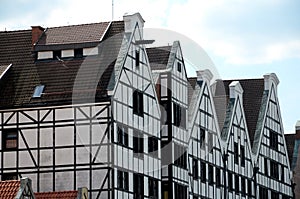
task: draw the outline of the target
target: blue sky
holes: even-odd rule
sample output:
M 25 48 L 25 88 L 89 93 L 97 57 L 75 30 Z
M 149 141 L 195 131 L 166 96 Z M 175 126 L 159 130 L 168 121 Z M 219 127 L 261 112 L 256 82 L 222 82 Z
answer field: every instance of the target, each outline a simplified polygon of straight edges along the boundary
M 114 0 L 114 20 L 122 19 L 124 13 L 140 12 L 145 20 L 145 28 L 165 28 L 182 34 L 191 39 L 203 48 L 212 61 L 222 79 L 255 78 L 262 78 L 265 73 L 275 72 L 280 80 L 278 90 L 284 128 L 286 133 L 293 133 L 296 121 L 300 119 L 300 110 L 299 106 L 300 98 L 300 84 L 298 80 L 300 72 L 300 1 L 296 0 L 213 0 L 209 1 L 205 0 Z M 39 25 L 46 27 L 95 22 L 111 20 L 111 1 L 87 0 L 56 0 L 48 1 L 26 0 L 1 0 L 0 7 L 0 31 L 7 30 L 28 29 L 33 25 Z

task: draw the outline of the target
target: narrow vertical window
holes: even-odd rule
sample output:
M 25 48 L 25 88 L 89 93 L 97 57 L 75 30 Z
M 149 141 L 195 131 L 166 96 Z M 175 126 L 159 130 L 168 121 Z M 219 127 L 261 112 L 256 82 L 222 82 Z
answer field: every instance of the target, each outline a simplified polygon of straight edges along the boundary
M 15 129 L 9 129 L 11 130 L 6 130 L 2 132 L 2 149 L 5 150 L 13 150 L 18 148 L 18 131 Z
M 201 179 L 201 182 L 206 182 L 206 164 L 203 162 L 201 162 L 201 169 L 200 167 L 201 171 L 201 177 L 200 175 Z
M 141 91 L 135 90 L 133 94 L 133 113 L 140 116 L 143 116 L 144 111 L 143 110 L 143 93 Z
M 196 181 L 199 177 L 198 168 L 198 160 L 194 158 L 193 157 L 192 164 L 192 172 L 193 170 L 192 175 L 193 177 Z
M 148 184 L 149 186 L 149 197 L 153 199 L 158 199 L 158 180 L 153 178 L 149 178 Z
M 245 147 L 243 146 L 242 145 L 240 149 L 241 159 L 241 166 L 243 166 L 244 168 L 245 164 Z
M 208 165 L 208 182 L 211 186 L 214 182 L 213 180 L 214 174 L 213 166 L 212 165 Z
M 216 186 L 219 187 L 221 186 L 221 172 L 220 168 L 216 168 Z
M 177 71 L 180 72 L 182 71 L 182 66 L 180 62 L 177 62 Z
M 121 125 L 118 125 L 118 131 L 117 129 L 118 139 L 118 144 L 128 147 L 128 137 L 127 128 Z
M 239 191 L 239 176 L 237 175 L 235 175 L 235 189 L 236 193 L 239 193 L 240 189 Z
M 213 146 L 213 133 L 212 132 L 208 132 L 208 141 L 207 139 L 208 144 L 208 148 L 209 152 L 212 152 Z
M 270 141 L 270 147 L 275 150 L 278 150 L 278 135 L 275 131 L 271 130 L 269 131 Z
M 154 137 L 148 137 L 148 151 L 149 153 L 158 151 L 158 138 Z
M 200 146 L 201 148 L 206 145 L 204 145 L 205 141 L 205 130 L 202 128 L 200 128 Z
M 248 193 L 248 196 L 252 196 L 252 181 L 248 179 L 248 180 L 247 184 L 248 182 L 247 186 L 248 190 L 247 189 Z
M 234 142 L 234 163 L 237 164 L 238 164 L 239 155 L 238 150 L 238 143 Z
M 233 191 L 233 175 L 230 171 L 228 174 L 228 187 L 229 191 Z
M 245 182 L 246 184 L 245 180 L 246 179 L 242 177 L 241 180 L 241 192 L 242 196 L 245 196 L 246 192 L 246 187 Z
M 133 176 L 133 181 L 134 195 L 134 199 L 143 199 L 144 197 L 144 177 L 142 175 L 134 173 Z
M 133 136 L 134 136 L 133 139 L 133 149 L 134 153 L 143 153 L 144 151 L 144 143 L 143 134 L 135 130 Z M 139 154 L 134 154 L 137 155 Z
M 140 63 L 140 54 L 139 50 L 136 50 L 135 53 L 135 66 L 138 67 L 139 67 Z
M 264 160 L 264 167 L 265 175 L 268 176 L 269 175 L 268 172 L 268 160 L 266 157 Z
M 129 172 L 125 172 L 118 170 L 117 173 L 117 185 L 118 189 L 126 191 L 130 190 L 129 189 L 128 182 L 129 184 L 128 173 Z

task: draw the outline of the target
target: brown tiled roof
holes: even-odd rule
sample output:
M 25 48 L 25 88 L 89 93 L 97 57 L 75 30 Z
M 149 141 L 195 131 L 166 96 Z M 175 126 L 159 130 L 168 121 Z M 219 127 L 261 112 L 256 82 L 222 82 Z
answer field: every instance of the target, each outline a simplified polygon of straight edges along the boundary
M 105 36 L 105 40 L 101 43 L 99 52 L 101 52 L 99 56 L 92 56 L 85 59 L 81 58 L 71 59 L 43 61 L 35 61 L 32 51 L 32 43 L 31 30 L 20 31 L 0 32 L 0 65 L 6 65 L 13 64 L 6 76 L 0 81 L 0 91 L 1 95 L 0 102 L 0 107 L 22 107 L 31 106 L 35 104 L 44 105 L 49 105 L 72 104 L 72 94 L 75 79 L 82 83 L 75 87 L 75 99 L 84 102 L 89 102 L 85 100 L 103 100 L 106 95 L 106 87 L 112 75 L 115 59 L 116 59 L 120 48 L 123 35 L 121 34 L 113 39 L 108 39 L 112 36 L 124 32 L 124 22 L 120 21 L 112 22 Z M 44 93 L 40 99 L 33 99 L 32 95 L 35 87 L 42 84 L 45 85 Z M 93 28 L 98 27 L 97 25 L 93 24 Z M 72 30 L 76 26 L 72 26 Z M 84 27 L 89 25 L 82 25 Z
M 148 57 L 150 64 L 151 69 L 154 70 L 159 70 L 166 69 L 168 62 L 170 53 L 172 46 L 161 46 L 163 47 L 158 47 L 148 48 L 146 49 Z
M 14 199 L 16 196 L 20 188 L 20 181 L 18 180 L 10 180 L 8 181 L 0 181 L 0 198 L 3 199 Z
M 218 81 L 218 85 L 216 86 L 215 103 L 219 101 L 225 100 L 224 99 L 224 95 L 225 93 L 227 103 L 226 104 L 228 103 L 229 93 L 229 86 L 232 81 L 239 81 L 244 91 L 243 96 L 243 106 L 244 110 L 251 144 L 253 144 L 255 134 L 256 126 L 260 110 L 262 98 L 264 90 L 264 79 L 241 79 L 237 80 L 230 80 Z M 225 114 L 226 109 L 222 109 L 221 110 L 220 105 L 215 105 L 218 116 L 219 122 L 222 121 L 224 122 L 224 118 L 221 116 Z M 220 129 L 222 129 L 222 125 L 221 123 Z M 222 104 L 224 103 L 219 103 Z
M 295 140 L 295 134 L 285 134 L 284 137 L 285 135 L 285 139 L 287 148 L 288 156 L 289 156 L 288 159 L 289 157 L 290 166 L 292 167 L 293 154 L 294 150 Z
M 38 199 L 76 199 L 78 194 L 78 191 L 60 191 L 56 192 L 43 192 L 35 193 L 35 198 Z
M 91 42 L 93 42 L 100 41 L 108 27 L 109 23 L 110 22 L 103 22 L 99 23 L 86 24 L 78 25 L 66 26 L 58 27 L 54 27 L 46 29 L 44 33 L 39 40 L 37 44 L 38 45 L 46 45 L 67 44 Z

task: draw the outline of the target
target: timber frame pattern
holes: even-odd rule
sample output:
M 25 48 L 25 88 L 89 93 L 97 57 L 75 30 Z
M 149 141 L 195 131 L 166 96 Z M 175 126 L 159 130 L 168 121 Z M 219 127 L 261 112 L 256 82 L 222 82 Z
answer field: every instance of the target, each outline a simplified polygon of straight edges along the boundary
M 115 22 L 123 24 L 121 29 L 125 32 L 117 55 L 105 74 L 102 78 L 106 81 L 103 98 L 95 102 L 75 103 L 68 101 L 58 105 L 44 103 L 30 104 L 30 106 L 8 107 L 1 104 L 0 115 L 0 173 L 2 180 L 16 179 L 20 175 L 31 178 L 34 191 L 40 192 L 49 191 L 75 190 L 79 187 L 87 187 L 91 198 L 170 199 L 222 198 L 269 198 L 279 199 L 293 198 L 292 181 L 277 95 L 277 86 L 279 82 L 275 74 L 269 74 L 258 80 L 229 80 L 224 82 L 225 87 L 224 124 L 220 125 L 222 118 L 218 118 L 220 110 L 216 103 L 217 92 L 211 83 L 213 76 L 209 70 L 197 71 L 197 78 L 188 78 L 181 47 L 179 41 L 175 41 L 172 46 L 164 47 L 164 53 L 155 48 L 145 49 L 143 34 L 143 20 L 140 13 L 124 16 L 124 22 Z M 261 99 L 258 103 L 258 116 L 253 121 L 247 116 L 250 96 L 248 92 L 254 82 L 260 82 L 264 87 L 254 92 L 261 93 Z M 103 32 L 101 39 L 97 38 L 97 43 L 119 31 L 112 22 L 95 25 Z M 7 66 L 0 76 L 0 92 L 5 90 L 5 77 L 10 75 L 8 71 L 14 69 L 14 64 L 5 64 L 0 61 L 0 70 L 2 65 Z M 69 45 L 54 45 L 55 53 L 49 50 L 49 46 L 40 46 L 36 49 L 47 49 L 40 54 L 47 56 L 57 53 L 57 48 Z M 89 42 L 78 45 L 81 49 L 75 52 L 84 52 L 94 46 Z M 68 57 L 65 62 L 59 59 L 59 64 L 74 63 L 80 59 Z M 56 63 L 51 60 L 38 60 L 38 66 Z M 160 66 L 155 65 L 157 57 L 167 60 Z M 35 97 L 43 99 L 44 95 L 41 89 Z M 42 30 L 39 40 L 46 34 L 48 30 Z M 70 49 L 60 49 L 66 54 L 70 55 Z M 0 32 L 0 42 L 2 37 L 4 33 Z M 41 86 L 38 81 L 35 86 Z M 39 59 L 38 52 L 35 59 Z M 28 49 L 32 49 L 31 43 Z M 29 67 L 35 67 L 34 63 Z

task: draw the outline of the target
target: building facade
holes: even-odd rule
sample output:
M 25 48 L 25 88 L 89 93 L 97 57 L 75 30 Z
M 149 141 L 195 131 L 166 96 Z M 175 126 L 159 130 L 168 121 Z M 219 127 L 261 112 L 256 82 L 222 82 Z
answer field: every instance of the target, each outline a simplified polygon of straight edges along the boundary
M 209 70 L 197 71 L 197 78 L 188 78 L 182 50 L 179 41 L 175 41 L 171 46 L 145 48 L 152 41 L 144 39 L 143 33 L 144 21 L 140 14 L 125 15 L 122 21 L 117 21 L 49 28 L 32 27 L 33 30 L 0 32 L 0 108 L 1 142 L 0 159 L 2 180 L 17 179 L 19 175 L 30 177 L 35 192 L 75 190 L 79 187 L 87 187 L 91 198 L 147 198 L 151 199 L 190 198 L 267 198 L 271 196 L 277 198 L 292 198 L 292 178 L 283 131 L 277 95 L 277 86 L 279 82 L 275 74 L 269 74 L 260 79 L 212 82 L 213 75 Z M 217 104 L 218 97 L 223 98 L 224 104 Z M 224 92 L 218 92 L 222 86 Z

